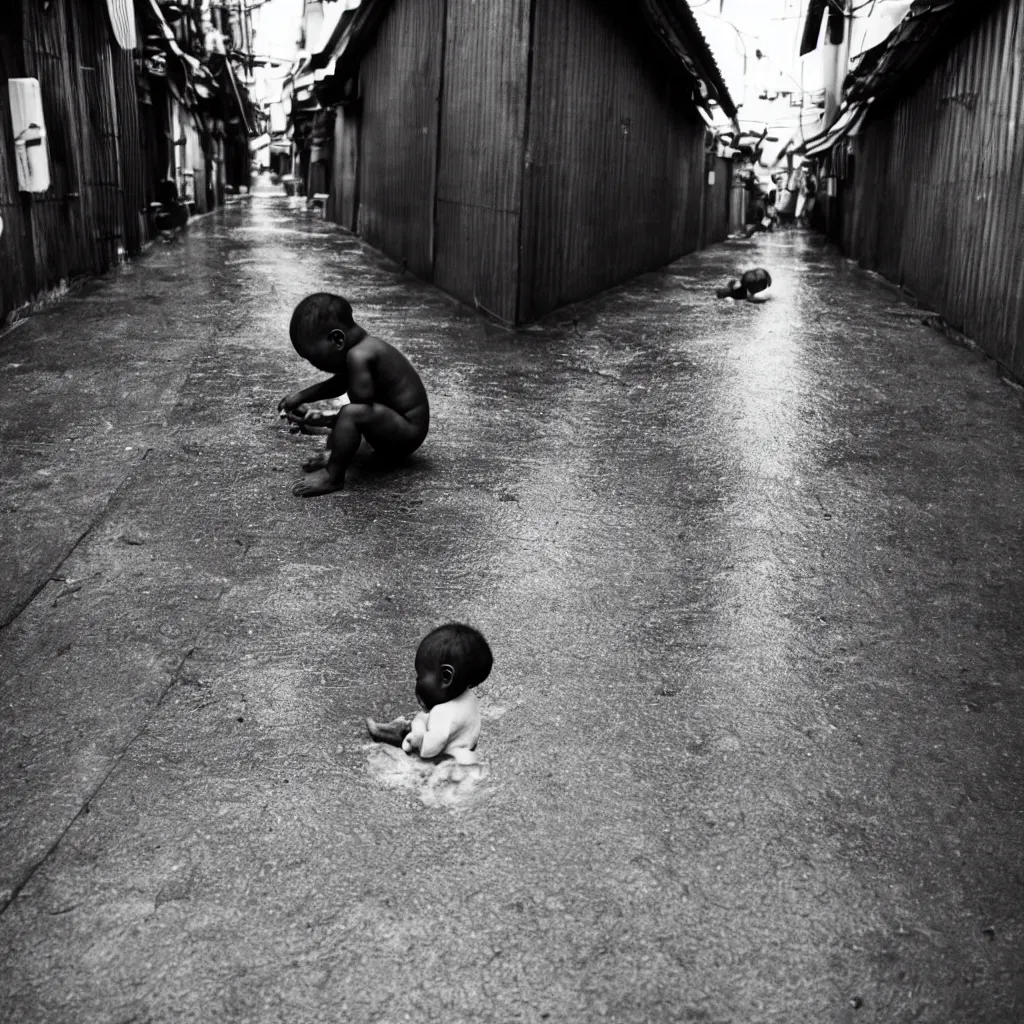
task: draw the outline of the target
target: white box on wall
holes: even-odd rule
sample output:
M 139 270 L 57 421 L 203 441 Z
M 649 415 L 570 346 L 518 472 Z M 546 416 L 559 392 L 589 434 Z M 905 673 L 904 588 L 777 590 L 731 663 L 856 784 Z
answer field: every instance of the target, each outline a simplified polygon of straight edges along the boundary
M 35 193 L 45 192 L 50 187 L 50 178 L 48 148 L 39 82 L 34 78 L 11 78 L 8 83 L 19 190 Z

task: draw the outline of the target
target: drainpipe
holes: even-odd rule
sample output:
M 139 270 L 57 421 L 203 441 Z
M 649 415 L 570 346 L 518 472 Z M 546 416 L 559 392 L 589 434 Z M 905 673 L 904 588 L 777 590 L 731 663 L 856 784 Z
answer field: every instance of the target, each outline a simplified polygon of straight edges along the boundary
M 823 56 L 823 77 L 825 89 L 825 105 L 822 127 L 827 129 L 835 122 L 842 99 L 842 91 L 849 64 L 850 40 L 852 25 L 852 0 L 828 0 L 833 10 L 828 13 L 825 43 L 822 48 Z M 841 39 L 834 42 L 832 37 L 834 20 L 834 15 L 838 10 L 842 13 L 842 20 L 838 22 L 842 33 Z

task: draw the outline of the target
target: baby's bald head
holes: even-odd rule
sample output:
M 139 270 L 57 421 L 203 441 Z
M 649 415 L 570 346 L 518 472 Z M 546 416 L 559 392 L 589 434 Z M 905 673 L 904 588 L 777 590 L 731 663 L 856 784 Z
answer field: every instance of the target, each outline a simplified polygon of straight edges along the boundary
M 343 297 L 328 293 L 315 293 L 306 297 L 296 306 L 291 319 L 289 330 L 291 340 L 296 349 L 327 337 L 332 330 L 339 329 L 346 331 L 354 326 L 353 312 L 350 303 Z

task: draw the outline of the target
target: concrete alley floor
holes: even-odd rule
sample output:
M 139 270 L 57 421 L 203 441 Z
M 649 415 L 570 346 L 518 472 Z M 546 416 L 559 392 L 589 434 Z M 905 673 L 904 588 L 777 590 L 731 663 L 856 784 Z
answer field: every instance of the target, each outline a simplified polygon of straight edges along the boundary
M 665 1022 L 1007 1022 L 1024 1020 L 1024 557 L 1024 407 L 988 361 L 921 323 L 920 313 L 809 234 L 792 233 L 714 247 L 518 332 L 490 324 L 286 198 L 252 198 L 0 335 L 2 566 L 0 729 L 0 1020 L 15 1022 Z M 275 417 L 280 396 L 319 377 L 291 351 L 286 328 L 295 302 L 321 288 L 346 293 L 366 327 L 398 345 L 420 370 L 432 400 L 431 436 L 406 467 L 382 469 L 364 447 L 345 493 L 307 501 L 290 494 L 300 459 L 322 441 L 289 434 Z M 411 710 L 415 645 L 430 628 L 454 618 L 478 625 L 494 649 L 479 767 L 464 778 L 418 772 L 368 742 L 362 720 Z M 775 296 L 764 306 L 715 300 L 712 289 L 731 273 L 762 263 L 773 272 Z

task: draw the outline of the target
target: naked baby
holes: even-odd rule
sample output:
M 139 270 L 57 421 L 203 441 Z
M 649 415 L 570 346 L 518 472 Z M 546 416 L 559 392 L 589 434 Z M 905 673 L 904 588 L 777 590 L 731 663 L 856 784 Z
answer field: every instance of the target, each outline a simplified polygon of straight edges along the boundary
M 378 741 L 401 746 L 406 753 L 418 753 L 421 758 L 429 759 L 445 755 L 452 757 L 460 764 L 472 764 L 477 760 L 475 750 L 481 729 L 479 702 L 473 690 L 487 678 L 493 665 L 492 653 L 484 637 L 475 628 L 459 623 L 449 623 L 432 631 L 421 641 L 415 657 L 416 680 L 415 695 L 422 710 L 411 719 L 401 717 L 389 723 L 378 723 L 368 717 L 366 724 L 371 737 Z
M 341 296 L 318 292 L 303 299 L 292 314 L 289 334 L 295 350 L 318 370 L 331 375 L 328 379 L 287 395 L 277 407 L 291 421 L 307 432 L 312 422 L 331 426 L 326 450 L 301 464 L 307 476 L 296 481 L 292 492 L 298 496 L 315 496 L 343 489 L 345 475 L 363 438 L 381 455 L 394 460 L 408 456 L 421 445 L 429 429 L 429 406 L 425 388 L 415 369 L 401 352 L 387 342 L 372 336 L 354 321 L 351 304 Z M 339 397 L 347 393 L 350 401 L 335 416 L 311 420 L 303 407 L 308 403 Z

